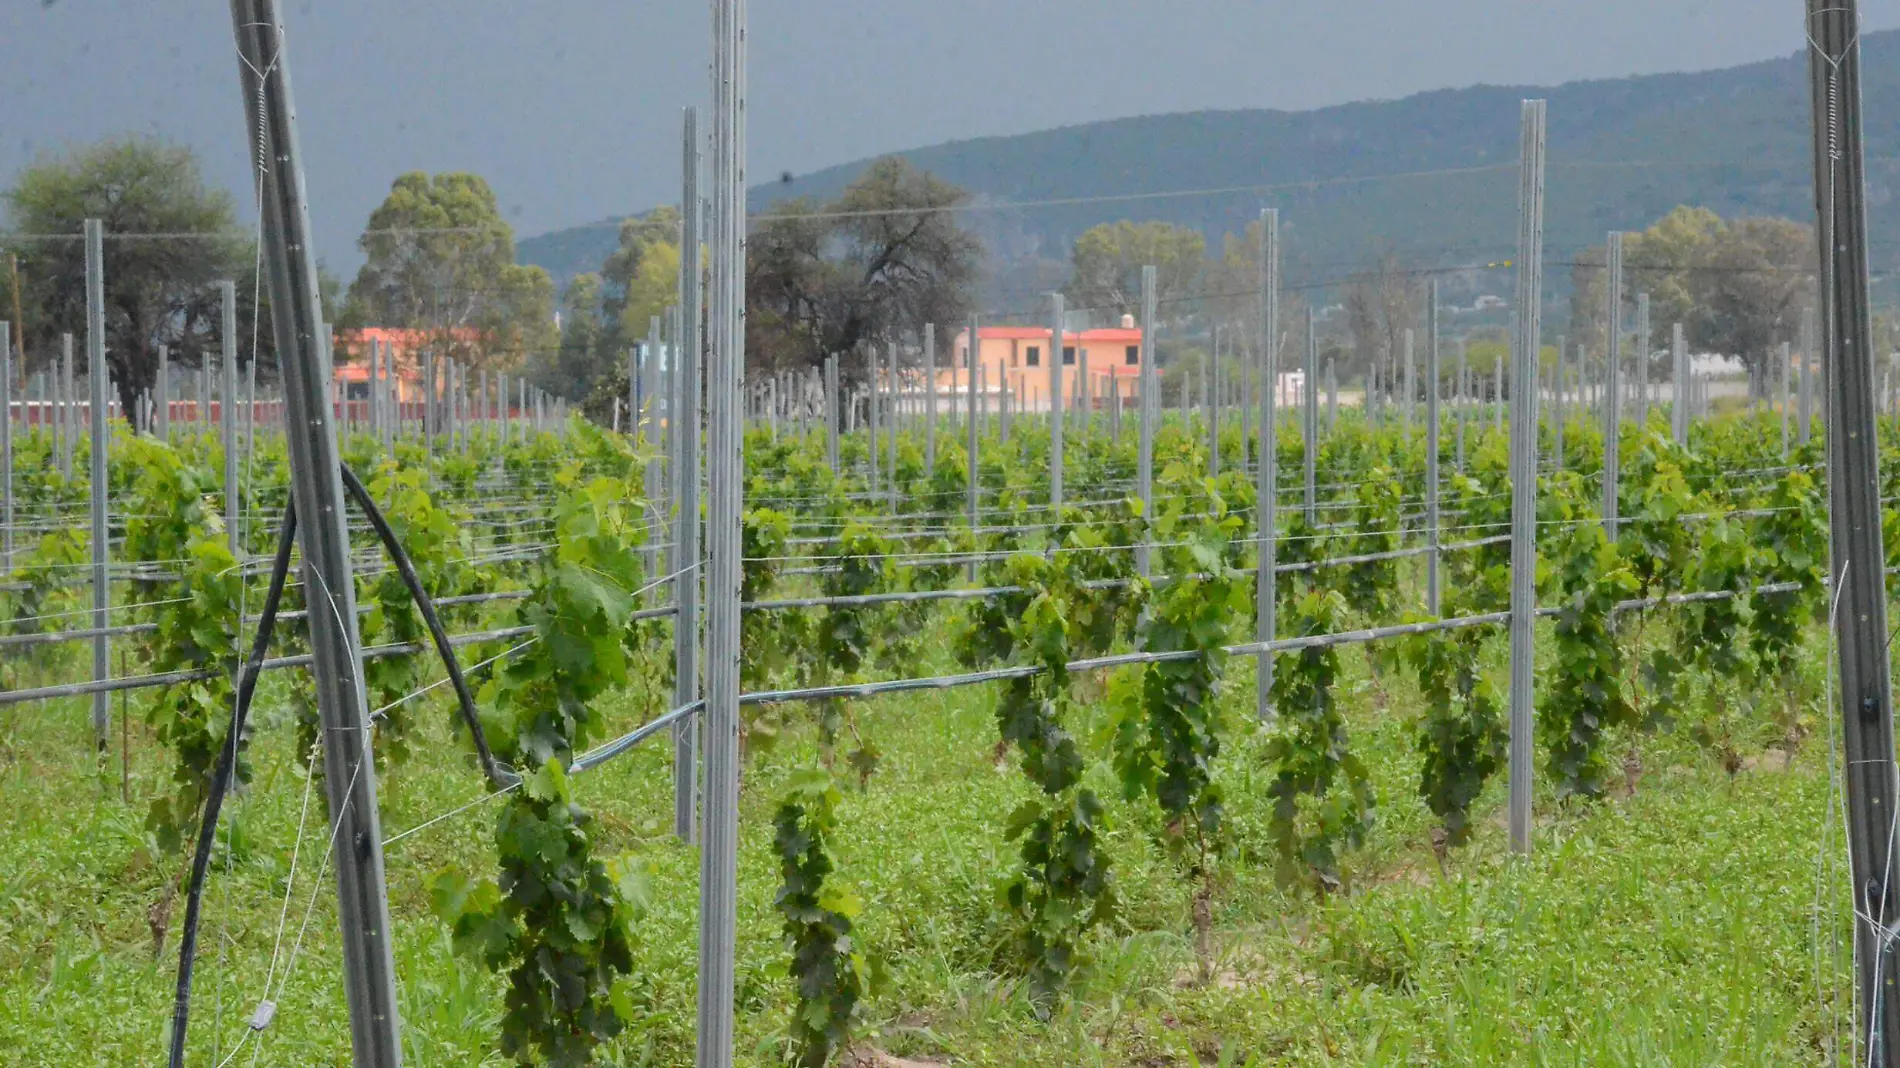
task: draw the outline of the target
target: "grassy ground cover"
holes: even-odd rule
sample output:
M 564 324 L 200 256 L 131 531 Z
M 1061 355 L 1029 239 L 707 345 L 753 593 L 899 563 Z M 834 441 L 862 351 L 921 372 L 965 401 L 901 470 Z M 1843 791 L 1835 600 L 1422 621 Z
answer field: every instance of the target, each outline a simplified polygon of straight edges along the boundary
M 1016 859 L 1001 824 L 1030 787 L 995 747 L 994 690 L 978 688 L 867 701 L 857 711 L 883 762 L 864 790 L 845 792 L 835 846 L 837 877 L 864 902 L 858 934 L 884 971 L 857 1054 L 869 1063 L 1105 1065 L 1451 1064 L 1660 1065 L 1812 1063 L 1826 1058 L 1847 1013 L 1845 874 L 1838 832 L 1826 839 L 1831 790 L 1825 734 L 1787 753 L 1751 736 L 1733 776 L 1682 727 L 1624 737 L 1634 787 L 1600 804 L 1567 804 L 1540 793 L 1536 854 L 1513 860 L 1504 846 L 1501 781 L 1488 787 L 1474 841 L 1439 864 L 1417 787 L 1412 686 L 1349 650 L 1342 686 L 1354 744 L 1375 780 L 1378 822 L 1368 846 L 1347 856 L 1348 890 L 1319 902 L 1274 884 L 1261 735 L 1250 726 L 1252 662 L 1233 663 L 1225 699 L 1230 741 L 1215 770 L 1227 798 L 1233 845 L 1216 882 L 1214 955 L 1204 976 L 1190 935 L 1188 887 L 1163 848 L 1154 807 L 1111 801 L 1110 851 L 1119 903 L 1114 922 L 1090 941 L 1091 966 L 1050 1018 L 1040 1018 L 1001 954 L 1008 926 L 996 894 Z M 183 862 L 151 853 L 143 828 L 145 805 L 166 765 L 131 697 L 121 756 L 94 765 L 85 707 L 76 701 L 0 708 L 0 1061 L 18 1065 L 161 1063 L 176 961 L 175 924 L 159 892 Z M 252 789 L 235 802 L 209 897 L 192 1038 L 192 1063 L 346 1064 L 347 1040 L 321 792 L 300 769 L 284 680 L 265 686 Z M 623 1065 L 691 1063 L 698 854 L 670 839 L 670 751 L 653 745 L 576 781 L 599 843 L 640 886 L 632 1025 L 601 1059 Z M 495 806 L 479 804 L 390 846 L 387 875 L 410 1064 L 495 1064 L 501 981 L 455 954 L 429 903 L 429 881 L 444 868 L 491 873 Z M 741 817 L 738 994 L 741 1062 L 780 1063 L 791 999 L 776 913 L 770 813 L 792 772 L 820 761 L 808 726 L 748 759 Z M 482 782 L 451 737 L 443 704 L 414 713 L 424 737 L 380 782 L 384 835 L 393 835 L 483 796 Z M 1080 733 L 1101 763 L 1101 682 L 1084 680 Z M 658 706 L 626 694 L 610 705 L 610 730 L 625 729 Z M 248 1037 L 242 1022 L 266 993 L 280 1006 L 268 1030 Z M 945 642 L 926 641 L 917 675 L 951 671 Z M 1104 767 L 1095 767 L 1099 794 L 1119 797 Z M 1817 679 L 1825 653 L 1816 644 L 1807 656 Z M 155 956 L 155 930 L 173 928 Z

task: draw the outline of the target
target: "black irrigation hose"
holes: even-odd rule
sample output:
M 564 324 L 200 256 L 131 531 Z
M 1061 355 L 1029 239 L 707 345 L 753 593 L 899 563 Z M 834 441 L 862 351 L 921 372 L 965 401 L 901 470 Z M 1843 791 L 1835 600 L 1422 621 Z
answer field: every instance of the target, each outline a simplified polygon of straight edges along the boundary
M 471 691 L 431 599 L 424 589 L 407 554 L 368 492 L 347 465 L 341 465 L 341 475 L 346 488 L 362 508 L 411 595 L 430 632 L 456 695 L 461 714 L 474 742 L 480 762 L 492 788 L 498 789 L 514 785 L 519 781 L 519 776 L 501 766 L 495 759 L 486 739 Z
M 249 657 L 243 665 L 234 699 L 232 718 L 225 746 L 221 750 L 202 817 L 190 874 L 181 939 L 169 1063 L 172 1068 L 184 1068 L 191 989 L 203 892 L 220 812 L 236 764 L 237 754 L 261 667 L 268 649 L 287 576 L 296 530 L 295 512 L 286 504 L 267 591 Z

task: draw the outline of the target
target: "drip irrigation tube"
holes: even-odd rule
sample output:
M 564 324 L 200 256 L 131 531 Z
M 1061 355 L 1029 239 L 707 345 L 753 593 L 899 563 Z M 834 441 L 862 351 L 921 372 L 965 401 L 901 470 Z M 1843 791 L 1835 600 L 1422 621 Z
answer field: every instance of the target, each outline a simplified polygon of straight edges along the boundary
M 243 665 L 234 697 L 231 723 L 217 763 L 201 820 L 189 880 L 181 940 L 169 1061 L 171 1068 L 183 1068 L 190 1006 L 190 998 L 203 893 L 222 802 L 235 769 L 239 747 L 259 673 L 268 648 L 289 567 L 296 527 L 295 511 L 286 506 L 268 588 L 249 656 Z
M 495 759 L 489 746 L 470 690 L 446 631 L 407 554 L 368 492 L 347 465 L 341 465 L 341 475 L 346 489 L 355 498 L 378 535 L 423 618 L 443 663 L 456 696 L 461 714 L 470 733 L 485 774 L 495 789 L 511 785 L 520 778 L 512 770 L 503 768 Z

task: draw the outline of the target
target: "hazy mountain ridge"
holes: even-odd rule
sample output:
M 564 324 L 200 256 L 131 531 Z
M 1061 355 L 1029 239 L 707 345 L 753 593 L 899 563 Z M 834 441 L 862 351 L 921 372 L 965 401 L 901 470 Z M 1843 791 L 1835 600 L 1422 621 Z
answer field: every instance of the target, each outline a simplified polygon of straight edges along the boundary
M 1008 264 L 1067 256 L 1068 244 L 1087 227 L 1120 218 L 1161 219 L 1201 229 L 1213 240 L 1239 230 L 1265 206 L 1280 207 L 1291 284 L 1339 278 L 1382 248 L 1419 263 L 1480 263 L 1510 256 L 1514 245 L 1519 100 L 1535 95 L 1549 99 L 1548 249 L 1560 261 L 1612 228 L 1638 229 L 1682 202 L 1704 205 L 1724 214 L 1812 215 L 1807 56 L 1795 55 L 1719 70 L 1576 82 L 1549 88 L 1481 85 L 1298 112 L 1255 109 L 1143 116 L 916 148 L 896 153 L 972 191 L 987 208 L 968 215 L 995 255 Z M 1863 73 L 1871 221 L 1877 266 L 1894 259 L 1900 247 L 1887 237 L 1900 223 L 1900 30 L 1865 37 Z M 520 259 L 549 268 L 559 281 L 597 267 L 617 241 L 614 224 L 608 221 L 522 240 Z M 753 211 L 793 196 L 834 196 L 870 161 L 860 160 L 751 189 Z M 1206 195 L 1139 196 L 1198 190 L 1237 190 Z

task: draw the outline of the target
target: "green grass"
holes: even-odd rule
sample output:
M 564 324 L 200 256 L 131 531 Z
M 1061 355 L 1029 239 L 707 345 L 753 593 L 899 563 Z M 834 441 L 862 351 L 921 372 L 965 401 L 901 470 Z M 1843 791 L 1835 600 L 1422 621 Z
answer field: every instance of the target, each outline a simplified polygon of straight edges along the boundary
M 1219 880 L 1216 980 L 1197 984 L 1185 886 L 1156 842 L 1153 812 L 1116 802 L 1109 843 L 1121 904 L 1115 925 L 1092 944 L 1093 967 L 1051 1020 L 1039 1020 L 998 954 L 1007 932 L 994 898 L 1015 857 L 1000 822 L 1028 788 L 1014 765 L 994 763 L 993 693 L 983 688 L 866 701 L 858 712 L 886 759 L 865 793 L 849 793 L 839 815 L 838 874 L 865 900 L 861 937 L 890 967 L 865 1042 L 896 1055 L 954 1064 L 1127 1066 L 1372 1064 L 1709 1065 L 1812 1063 L 1823 1058 L 1845 1004 L 1843 861 L 1831 855 L 1824 918 L 1816 923 L 1816 864 L 1830 795 L 1824 736 L 1803 746 L 1786 772 L 1777 753 L 1731 779 L 1679 730 L 1640 738 L 1644 776 L 1634 796 L 1582 806 L 1539 795 L 1536 853 L 1514 860 L 1504 846 L 1501 782 L 1493 784 L 1475 841 L 1440 870 L 1428 844 L 1430 817 L 1416 797 L 1410 684 L 1389 678 L 1375 688 L 1359 651 L 1347 651 L 1347 707 L 1379 792 L 1378 832 L 1349 862 L 1351 891 L 1319 904 L 1273 885 L 1259 744 L 1247 729 L 1252 664 L 1235 663 L 1227 696 L 1234 730 L 1220 767 L 1235 845 Z M 129 802 L 122 799 L 118 755 L 95 771 L 85 704 L 68 702 L 0 708 L 0 1060 L 16 1064 L 160 1064 L 167 1039 L 181 902 L 162 956 L 154 960 L 149 912 L 184 861 L 150 854 L 142 830 L 144 805 L 165 767 L 131 700 Z M 276 960 L 278 1016 L 232 1063 L 324 1065 L 348 1062 L 331 873 L 323 873 L 323 790 L 313 789 L 293 886 L 288 883 L 307 781 L 295 765 L 281 679 L 266 686 L 251 789 L 226 808 L 236 821 L 208 896 L 192 1034 L 192 1064 L 216 1064 L 231 1052 Z M 636 852 L 651 864 L 650 895 L 635 927 L 639 1019 L 602 1059 L 622 1065 L 691 1063 L 698 854 L 670 840 L 669 747 L 652 745 L 577 781 L 608 854 Z M 491 872 L 493 806 L 480 806 L 393 845 L 386 858 L 408 1064 L 494 1064 L 500 983 L 455 955 L 428 907 L 427 882 L 444 867 Z M 778 1064 L 789 998 L 772 899 L 776 875 L 767 840 L 770 810 L 790 771 L 817 759 L 805 730 L 748 763 L 742 800 L 738 988 L 740 1062 Z M 415 715 L 430 735 L 407 766 L 388 770 L 379 783 L 385 836 L 482 795 L 481 779 L 450 739 L 445 704 Z M 651 712 L 627 697 L 611 709 L 609 729 L 619 731 Z M 919 675 L 948 668 L 940 653 L 914 668 Z

